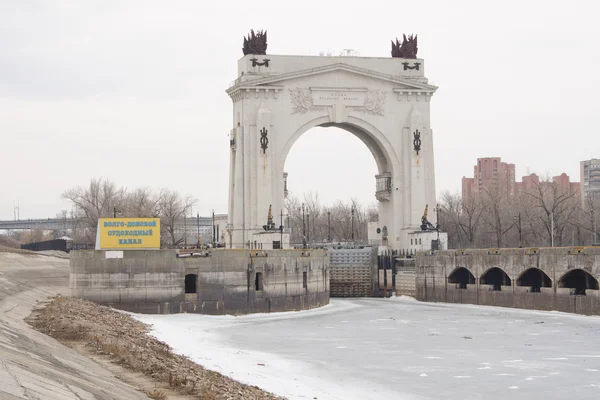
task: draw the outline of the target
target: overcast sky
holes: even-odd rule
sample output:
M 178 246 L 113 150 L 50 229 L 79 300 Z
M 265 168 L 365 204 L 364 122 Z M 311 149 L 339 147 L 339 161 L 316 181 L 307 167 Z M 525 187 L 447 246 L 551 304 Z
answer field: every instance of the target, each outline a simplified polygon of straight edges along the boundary
M 59 198 L 64 190 L 102 176 L 130 188 L 145 186 L 174 189 L 197 197 L 200 214 L 227 211 L 229 150 L 228 133 L 232 126 L 232 102 L 224 91 L 237 74 L 236 60 L 241 57 L 242 37 L 251 29 L 268 29 L 268 53 L 277 54 L 317 55 L 321 51 L 356 50 L 362 56 L 390 56 L 390 39 L 408 32 L 419 34 L 419 57 L 425 59 L 427 76 L 439 89 L 430 103 L 434 136 L 437 191 L 459 191 L 462 176 L 472 176 L 476 157 L 497 156 L 516 164 L 518 177 L 530 172 L 555 175 L 564 172 L 579 181 L 579 161 L 600 155 L 600 44 L 599 3 L 595 1 L 422 1 L 271 1 L 221 1 L 219 5 L 201 1 L 0 1 L 0 219 L 13 219 L 13 204 L 19 204 L 21 218 L 52 217 L 68 205 Z M 333 128 L 310 130 L 294 145 L 286 163 L 290 189 L 296 195 L 315 190 L 325 203 L 352 198 L 373 203 L 376 165 L 367 148 L 348 132 Z

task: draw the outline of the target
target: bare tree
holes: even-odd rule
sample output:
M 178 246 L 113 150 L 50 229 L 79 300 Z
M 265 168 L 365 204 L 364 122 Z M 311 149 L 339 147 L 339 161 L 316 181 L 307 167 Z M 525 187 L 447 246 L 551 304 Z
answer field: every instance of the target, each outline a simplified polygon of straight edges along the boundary
M 578 192 L 574 190 L 564 190 L 556 183 L 551 181 L 550 178 L 544 178 L 538 182 L 534 182 L 534 189 L 526 193 L 534 199 L 534 207 L 540 211 L 537 215 L 549 244 L 554 237 L 556 245 L 562 245 L 565 228 L 571 221 L 577 209 L 578 200 L 576 196 Z
M 304 234 L 306 232 L 306 240 L 312 243 L 326 243 L 331 235 L 331 241 L 336 242 L 350 241 L 352 237 L 352 220 L 354 216 L 354 240 L 362 242 L 367 241 L 367 224 L 371 221 L 377 221 L 377 208 L 373 205 L 366 207 L 359 203 L 355 198 L 346 203 L 339 201 L 331 206 L 322 207 L 318 193 L 306 193 L 303 198 L 303 203 L 296 197 L 288 196 L 284 205 L 291 230 L 291 242 L 297 245 L 303 244 Z M 302 211 L 304 207 L 304 216 Z
M 489 233 L 492 234 L 497 248 L 503 247 L 503 241 L 506 235 L 514 226 L 512 207 L 512 199 L 505 184 L 499 184 L 493 187 L 484 187 L 481 197 L 482 205 L 484 211 L 482 215 L 485 226 L 490 229 Z
M 93 243 L 95 240 L 97 225 L 99 218 L 108 217 L 112 216 L 115 208 L 121 209 L 126 192 L 126 189 L 117 187 L 116 183 L 103 179 L 92 179 L 87 187 L 75 187 L 64 192 L 61 197 L 69 201 L 74 205 L 75 209 L 74 215 L 78 222 L 78 227 L 79 231 L 75 233 L 89 243 Z
M 160 193 L 158 203 L 158 209 L 161 220 L 161 230 L 165 232 L 169 239 L 168 241 L 169 245 L 175 247 L 184 241 L 184 233 L 179 233 L 177 230 L 176 222 L 184 217 L 187 211 L 195 204 L 196 200 L 190 196 L 182 196 L 180 193 L 166 189 L 162 189 Z
M 175 222 L 180 220 L 196 201 L 190 196 L 184 196 L 175 191 L 164 189 L 157 193 L 147 187 L 135 189 L 128 193 L 125 188 L 119 187 L 113 182 L 101 179 L 92 179 L 87 187 L 75 187 L 64 192 L 62 198 L 69 200 L 73 206 L 72 216 L 75 221 L 74 235 L 76 240 L 82 240 L 90 244 L 95 242 L 96 231 L 99 218 L 113 217 L 115 213 L 120 217 L 153 218 L 160 218 L 163 241 L 172 246 L 178 245 L 183 239 L 183 232 L 179 233 Z M 60 216 L 66 216 L 65 210 Z
M 123 212 L 130 217 L 145 218 L 155 218 L 160 216 L 159 204 L 161 197 L 147 187 L 135 189 L 133 192 L 127 194 L 124 206 L 125 210 Z

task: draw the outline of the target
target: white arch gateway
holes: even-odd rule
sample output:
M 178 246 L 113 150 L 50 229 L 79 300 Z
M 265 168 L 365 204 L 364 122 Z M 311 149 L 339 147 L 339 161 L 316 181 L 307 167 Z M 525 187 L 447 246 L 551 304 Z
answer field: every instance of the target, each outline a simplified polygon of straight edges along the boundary
M 395 58 L 264 55 L 247 54 L 238 61 L 238 77 L 227 90 L 233 102 L 233 128 L 231 132 L 230 188 L 228 222 L 229 246 L 236 248 L 252 247 L 255 242 L 264 243 L 283 238 L 282 247 L 287 247 L 289 236 L 264 230 L 270 205 L 275 222 L 279 227 L 279 216 L 284 207 L 284 166 L 287 155 L 296 140 L 306 131 L 317 126 L 335 126 L 346 130 L 362 140 L 374 156 L 378 169 L 375 194 L 379 205 L 379 225 L 388 234 L 383 243 L 397 249 L 409 248 L 408 234 L 420 229 L 423 211 L 427 203 L 432 209 L 436 201 L 432 132 L 430 125 L 430 100 L 437 87 L 429 84 L 424 74 L 424 60 L 414 58 Z M 340 177 L 350 184 L 352 177 Z

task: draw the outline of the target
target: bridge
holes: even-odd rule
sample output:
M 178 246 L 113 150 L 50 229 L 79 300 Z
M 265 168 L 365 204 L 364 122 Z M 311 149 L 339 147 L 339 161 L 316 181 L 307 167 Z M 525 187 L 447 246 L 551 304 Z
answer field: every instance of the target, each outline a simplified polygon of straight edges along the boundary
M 72 218 L 48 218 L 46 219 L 8 220 L 0 220 L 0 230 L 32 230 L 36 229 L 49 230 L 66 230 L 75 228 L 77 220 Z M 212 226 L 211 217 L 200 217 L 198 222 L 197 217 L 189 217 L 186 222 L 183 218 L 176 221 L 177 230 L 184 230 L 183 226 L 187 226 L 189 230 L 198 225 L 201 227 Z
M 16 220 L 8 220 L 0 221 L 0 230 L 31 230 L 35 229 L 50 230 L 61 230 L 74 229 L 77 220 L 70 218 L 49 218 L 47 219 L 38 219 Z

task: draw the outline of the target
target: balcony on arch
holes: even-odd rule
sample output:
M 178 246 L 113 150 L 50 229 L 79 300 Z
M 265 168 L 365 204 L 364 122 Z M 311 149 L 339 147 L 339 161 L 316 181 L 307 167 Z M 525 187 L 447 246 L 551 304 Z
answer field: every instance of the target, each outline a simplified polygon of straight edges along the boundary
M 384 172 L 384 173 L 376 175 L 376 189 L 375 196 L 378 201 L 389 201 L 391 197 L 392 187 L 392 178 L 390 172 Z

